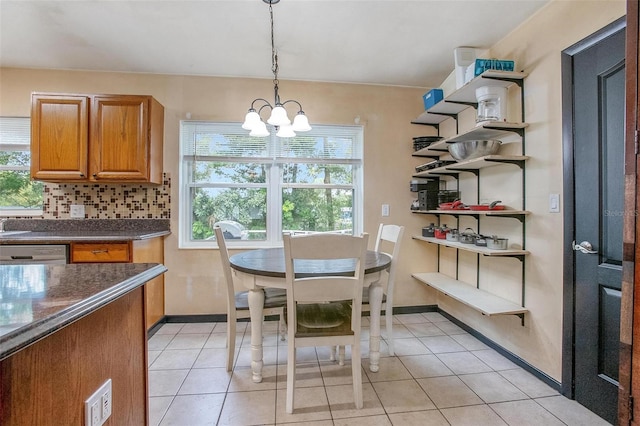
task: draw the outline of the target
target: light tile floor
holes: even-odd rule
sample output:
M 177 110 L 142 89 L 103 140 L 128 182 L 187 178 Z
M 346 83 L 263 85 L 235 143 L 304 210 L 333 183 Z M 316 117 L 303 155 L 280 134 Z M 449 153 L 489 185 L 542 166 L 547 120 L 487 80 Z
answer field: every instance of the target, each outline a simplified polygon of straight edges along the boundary
M 370 373 L 368 366 L 368 318 L 363 318 L 363 383 L 364 407 L 358 411 L 353 404 L 350 365 L 340 366 L 330 361 L 328 348 L 306 348 L 298 351 L 296 406 L 293 414 L 285 413 L 286 373 L 286 343 L 279 340 L 276 322 L 265 322 L 263 383 L 256 384 L 251 381 L 250 356 L 250 329 L 247 323 L 238 323 L 236 364 L 232 373 L 225 370 L 225 323 L 166 323 L 149 341 L 149 401 L 151 426 L 244 425 L 304 424 L 309 426 L 340 425 L 358 426 L 397 425 L 511 425 L 515 426 L 576 425 L 609 425 L 605 421 L 575 402 L 565 397 L 475 338 L 438 313 L 394 315 L 395 356 L 388 356 L 388 348 L 383 340 L 379 373 Z

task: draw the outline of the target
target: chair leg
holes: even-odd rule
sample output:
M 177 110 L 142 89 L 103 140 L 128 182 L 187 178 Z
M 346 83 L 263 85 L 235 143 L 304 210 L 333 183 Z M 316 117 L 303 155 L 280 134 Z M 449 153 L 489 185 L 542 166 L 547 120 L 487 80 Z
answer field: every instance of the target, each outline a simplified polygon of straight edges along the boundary
M 287 328 L 286 319 L 284 315 L 284 314 L 283 310 L 280 314 L 279 319 L 279 325 L 280 339 L 281 341 L 285 341 L 285 337 L 287 333 Z
M 336 346 L 330 346 L 330 361 L 335 361 L 336 359 Z
M 286 412 L 292 415 L 294 404 L 295 383 L 296 367 L 296 353 L 295 342 L 289 341 L 288 344 L 287 374 L 287 380 L 286 403 Z
M 388 304 L 385 310 L 385 326 L 386 330 L 388 347 L 390 356 L 394 356 L 393 330 L 393 325 L 392 308 Z
M 345 354 L 345 346 L 340 344 L 339 349 L 338 362 L 340 366 L 344 366 Z
M 354 391 L 354 399 L 355 405 L 357 409 L 361 409 L 363 406 L 362 374 L 361 360 L 361 356 L 360 349 L 359 345 L 351 345 L 352 356 L 352 360 L 351 364 L 352 368 L 352 376 Z
M 228 320 L 227 325 L 227 365 L 226 367 L 227 371 L 232 371 L 233 367 L 234 360 L 235 354 L 236 326 L 236 321 Z

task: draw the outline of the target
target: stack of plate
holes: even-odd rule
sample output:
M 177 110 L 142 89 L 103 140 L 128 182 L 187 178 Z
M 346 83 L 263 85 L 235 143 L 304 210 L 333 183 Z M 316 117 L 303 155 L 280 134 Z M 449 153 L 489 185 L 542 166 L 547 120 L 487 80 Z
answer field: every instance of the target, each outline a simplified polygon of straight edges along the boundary
M 422 136 L 418 137 L 414 137 L 413 140 L 413 145 L 414 151 L 417 151 L 424 148 L 428 147 L 429 145 L 442 139 L 442 137 L 436 136 Z

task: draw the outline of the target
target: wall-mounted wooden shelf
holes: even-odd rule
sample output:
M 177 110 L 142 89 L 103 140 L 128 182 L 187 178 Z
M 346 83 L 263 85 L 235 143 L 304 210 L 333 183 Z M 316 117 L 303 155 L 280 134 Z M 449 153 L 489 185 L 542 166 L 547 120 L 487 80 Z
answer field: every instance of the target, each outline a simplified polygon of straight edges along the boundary
M 522 85 L 522 81 L 527 74 L 520 72 L 513 72 L 488 70 L 483 73 L 472 80 L 420 115 L 411 122 L 414 124 L 420 124 L 436 126 L 448 118 L 457 118 L 457 115 L 466 109 L 477 105 L 475 90 L 479 87 L 489 85 L 493 86 L 508 87 L 514 84 Z
M 529 251 L 517 249 L 495 250 L 489 249 L 485 247 L 476 246 L 475 244 L 468 244 L 429 237 L 424 237 L 415 235 L 411 237 L 414 239 L 457 249 L 481 254 L 487 256 L 500 256 L 505 257 L 522 256 L 530 254 Z
M 479 289 L 474 286 L 452 278 L 440 273 L 415 273 L 411 275 L 416 279 L 452 298 L 488 316 L 501 315 L 516 315 L 522 317 L 528 310 L 515 303 Z
M 437 177 L 441 175 L 449 175 L 456 174 L 467 171 L 476 170 L 489 167 L 494 167 L 502 164 L 509 163 L 520 165 L 530 157 L 526 156 L 503 155 L 491 155 L 455 163 L 440 167 L 416 173 L 412 177 L 421 178 Z

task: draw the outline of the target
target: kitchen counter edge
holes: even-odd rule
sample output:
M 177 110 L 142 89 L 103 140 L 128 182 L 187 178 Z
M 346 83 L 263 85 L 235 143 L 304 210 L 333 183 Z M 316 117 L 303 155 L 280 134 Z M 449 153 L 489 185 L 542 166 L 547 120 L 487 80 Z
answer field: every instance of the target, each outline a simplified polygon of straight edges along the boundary
M 36 231 L 10 235 L 4 238 L 0 233 L 0 245 L 12 244 L 35 243 L 49 243 L 54 241 L 58 243 L 68 243 L 78 241 L 118 241 L 141 240 L 149 239 L 166 236 L 172 233 L 168 230 L 160 231 L 145 231 L 141 232 L 131 231 L 100 231 L 96 232 L 86 231 L 44 231 L 46 232 Z

